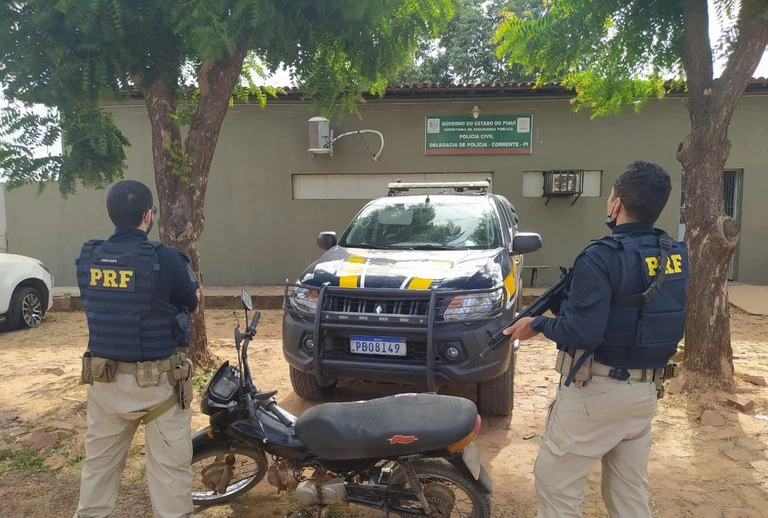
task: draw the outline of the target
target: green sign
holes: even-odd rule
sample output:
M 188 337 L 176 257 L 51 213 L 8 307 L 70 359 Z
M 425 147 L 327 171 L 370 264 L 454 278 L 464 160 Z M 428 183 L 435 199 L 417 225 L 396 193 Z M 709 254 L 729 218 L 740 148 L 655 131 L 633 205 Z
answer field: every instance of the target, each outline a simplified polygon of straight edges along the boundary
M 498 115 L 496 116 L 484 116 L 476 118 L 469 116 L 426 116 L 425 121 L 425 155 L 464 154 L 531 154 L 532 132 L 532 115 Z

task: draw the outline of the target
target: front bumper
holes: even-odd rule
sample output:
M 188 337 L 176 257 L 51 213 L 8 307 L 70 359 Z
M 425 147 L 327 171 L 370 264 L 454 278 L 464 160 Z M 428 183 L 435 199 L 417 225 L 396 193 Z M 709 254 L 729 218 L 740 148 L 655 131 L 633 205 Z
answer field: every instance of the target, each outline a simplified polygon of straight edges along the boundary
M 513 352 L 511 347 L 500 347 L 481 358 L 479 353 L 486 349 L 489 340 L 488 331 L 495 333 L 512 317 L 512 309 L 501 310 L 497 316 L 464 321 L 444 321 L 435 319 L 435 303 L 430 304 L 426 315 L 381 315 L 359 312 L 330 311 L 323 304 L 324 296 L 336 294 L 370 298 L 396 296 L 400 300 L 422 300 L 426 296 L 434 298 L 436 291 L 347 288 L 330 287 L 322 288 L 318 301 L 319 310 L 312 314 L 296 311 L 286 305 L 283 320 L 283 352 L 288 363 L 296 369 L 313 374 L 328 382 L 340 377 L 378 381 L 390 381 L 404 383 L 426 383 L 435 391 L 438 384 L 459 383 L 476 383 L 489 380 L 503 374 L 508 368 Z M 403 338 L 406 344 L 407 356 L 392 356 L 360 354 L 350 352 L 350 337 L 354 335 Z M 452 347 L 459 350 L 458 356 L 450 359 L 446 351 Z M 310 339 L 315 343 L 313 349 L 306 346 Z

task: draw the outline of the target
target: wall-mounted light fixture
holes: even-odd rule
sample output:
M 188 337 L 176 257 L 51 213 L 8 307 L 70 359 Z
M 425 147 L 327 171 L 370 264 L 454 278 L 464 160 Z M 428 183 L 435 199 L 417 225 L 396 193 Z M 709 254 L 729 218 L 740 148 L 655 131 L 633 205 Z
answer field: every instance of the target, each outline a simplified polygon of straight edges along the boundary
M 479 116 L 481 111 L 476 104 L 472 109 L 471 112 L 474 119 L 477 119 Z

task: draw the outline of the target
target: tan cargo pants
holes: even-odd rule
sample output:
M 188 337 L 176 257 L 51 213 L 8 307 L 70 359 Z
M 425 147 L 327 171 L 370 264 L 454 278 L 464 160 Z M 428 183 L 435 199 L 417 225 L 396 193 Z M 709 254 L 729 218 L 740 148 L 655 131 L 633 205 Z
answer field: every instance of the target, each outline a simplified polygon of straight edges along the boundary
M 75 518 L 96 518 L 107 517 L 112 513 L 131 441 L 143 416 L 147 410 L 169 398 L 175 391 L 163 373 L 159 386 L 139 388 L 133 374 L 118 373 L 114 383 L 95 382 L 88 388 L 87 423 L 88 427 L 85 439 L 86 458 L 82 467 L 80 499 Z M 191 495 L 192 473 L 190 465 L 192 456 L 191 431 L 191 409 L 183 410 L 178 404 L 146 425 L 145 435 L 147 479 L 154 516 L 160 518 L 194 517 Z
M 536 490 L 539 504 L 538 518 L 563 518 L 580 517 L 586 479 L 598 460 L 602 459 L 602 496 L 610 517 L 650 518 L 650 494 L 647 489 L 647 466 L 651 443 L 651 423 L 657 410 L 657 394 L 654 382 L 624 381 L 595 376 L 585 387 L 559 385 L 556 397 L 550 406 L 545 432 L 534 468 Z

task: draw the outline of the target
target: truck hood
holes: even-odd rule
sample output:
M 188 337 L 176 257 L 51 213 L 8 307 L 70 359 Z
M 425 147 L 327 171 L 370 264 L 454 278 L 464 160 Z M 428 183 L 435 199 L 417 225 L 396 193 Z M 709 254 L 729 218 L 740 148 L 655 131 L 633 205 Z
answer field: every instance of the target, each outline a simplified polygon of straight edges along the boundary
M 437 287 L 448 289 L 479 289 L 496 287 L 503 282 L 502 262 L 501 257 L 504 252 L 501 248 L 486 250 L 385 250 L 337 247 L 327 251 L 299 277 L 299 283 L 320 286 L 327 282 L 333 286 L 371 288 L 427 289 Z

